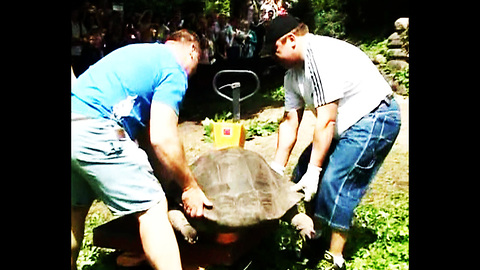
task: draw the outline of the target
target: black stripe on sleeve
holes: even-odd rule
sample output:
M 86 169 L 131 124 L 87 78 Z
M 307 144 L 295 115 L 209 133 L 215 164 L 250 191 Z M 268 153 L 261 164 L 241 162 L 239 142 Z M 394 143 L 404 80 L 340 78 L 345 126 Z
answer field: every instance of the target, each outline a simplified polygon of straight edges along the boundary
M 313 52 L 309 46 L 307 49 L 307 63 L 309 67 L 310 71 L 310 76 L 313 83 L 313 87 L 314 93 L 313 91 L 315 107 L 322 106 L 326 104 L 326 102 L 322 84 L 321 81 L 317 65 L 313 56 Z

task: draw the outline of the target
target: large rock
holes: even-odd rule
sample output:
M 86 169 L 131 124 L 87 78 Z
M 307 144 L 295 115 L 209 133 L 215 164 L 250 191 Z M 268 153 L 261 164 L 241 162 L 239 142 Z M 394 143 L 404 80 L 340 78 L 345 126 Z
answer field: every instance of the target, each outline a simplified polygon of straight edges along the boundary
M 405 61 L 401 60 L 391 60 L 386 63 L 388 64 L 386 64 L 389 69 L 395 71 L 399 71 L 404 69 L 410 65 Z
M 407 17 L 403 17 L 398 19 L 397 19 L 394 24 L 395 26 L 395 30 L 398 32 L 402 32 L 408 28 L 409 26 L 409 18 Z
M 409 54 L 404 50 L 400 48 L 395 48 L 393 49 L 388 49 L 387 52 L 387 58 L 393 60 L 403 60 L 408 61 L 409 57 Z
M 374 64 L 384 64 L 388 61 L 387 60 L 385 56 L 381 54 L 377 54 L 377 56 L 376 54 L 373 60 L 372 60 Z
M 387 47 L 390 48 L 401 48 L 403 44 L 401 36 L 396 32 L 395 32 L 389 36 L 388 39 Z

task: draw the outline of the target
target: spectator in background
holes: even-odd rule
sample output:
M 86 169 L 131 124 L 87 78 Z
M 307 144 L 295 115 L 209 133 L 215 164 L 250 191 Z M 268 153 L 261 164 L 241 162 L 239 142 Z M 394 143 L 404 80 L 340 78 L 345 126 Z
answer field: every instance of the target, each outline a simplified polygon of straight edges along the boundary
M 140 33 L 137 29 L 135 23 L 135 15 L 126 19 L 126 26 L 124 30 L 124 36 L 123 41 L 121 45 L 121 47 L 127 45 L 140 42 Z
M 263 47 L 265 34 L 265 28 L 263 24 L 260 20 L 258 12 L 256 12 L 253 17 L 253 21 L 250 25 L 250 30 L 254 32 L 255 33 L 256 41 L 254 50 L 253 57 L 259 57 L 261 51 Z
M 107 22 L 106 26 L 105 43 L 105 49 L 104 51 L 105 55 L 118 48 L 123 46 L 124 38 L 124 24 L 121 13 L 117 11 L 112 11 L 110 14 L 110 18 Z
M 200 57 L 199 63 L 204 64 L 213 64 L 212 60 L 214 61 L 213 57 L 214 55 L 214 45 L 213 41 L 209 38 L 209 33 L 208 22 L 205 16 L 201 15 L 198 19 L 196 28 L 196 32 L 200 39 L 200 46 L 202 50 Z
M 225 14 L 220 14 L 218 17 L 218 28 L 219 26 L 218 32 L 215 43 L 216 51 L 217 55 L 222 58 L 225 59 L 227 58 L 227 49 L 232 45 L 233 35 L 233 30 L 231 25 L 227 22 L 227 18 Z
M 84 24 L 88 31 L 89 31 L 96 28 L 100 28 L 102 27 L 100 17 L 100 11 L 93 5 L 89 4 L 86 8 L 85 13 Z
M 88 42 L 83 48 L 80 59 L 80 63 L 78 69 L 78 76 L 87 70 L 90 66 L 94 64 L 99 60 L 104 57 L 104 51 L 103 51 L 105 43 L 104 44 L 103 34 L 99 28 L 97 28 L 90 31 L 88 35 Z
M 277 4 L 278 8 L 278 15 L 285 15 L 287 14 L 287 10 L 286 9 L 287 7 L 287 3 L 283 0 L 278 0 Z
M 80 15 L 79 9 L 74 9 L 71 14 L 71 30 L 72 34 L 71 39 L 71 64 L 74 72 L 76 76 L 80 75 L 78 70 L 80 59 L 82 52 L 83 46 L 86 42 L 87 30 Z
M 171 32 L 169 28 L 165 25 L 165 19 L 163 18 L 159 18 L 160 22 L 158 32 L 158 41 L 162 42 L 160 43 L 165 43 L 165 42 L 167 38 L 170 34 Z
M 177 9 L 174 14 L 174 15 L 171 20 L 167 23 L 167 27 L 169 28 L 172 33 L 176 31 L 181 29 L 183 27 L 184 21 L 181 16 L 181 11 L 178 9 Z
M 236 29 L 234 41 L 234 45 L 236 44 L 240 47 L 241 51 L 240 53 L 240 57 L 245 58 L 249 58 L 253 57 L 256 43 L 257 41 L 255 32 L 249 29 L 248 21 L 246 20 L 242 20 L 239 25 L 239 29 Z
M 278 14 L 278 8 L 274 0 L 266 0 L 261 6 L 260 11 L 261 9 L 261 20 L 266 21 L 270 21 L 274 19 Z
M 140 34 L 140 42 L 142 42 L 149 43 L 153 41 L 152 37 L 151 26 L 153 14 L 153 10 L 145 10 L 139 19 L 137 26 L 138 27 L 138 31 Z
M 217 14 L 214 12 L 206 15 L 208 30 L 207 34 L 208 38 L 214 42 L 216 41 L 216 37 L 218 36 L 218 32 L 220 31 L 220 28 L 218 24 L 217 18 Z
M 187 16 L 182 27 L 185 29 L 187 29 L 195 31 L 197 27 L 197 17 L 194 13 L 190 12 Z

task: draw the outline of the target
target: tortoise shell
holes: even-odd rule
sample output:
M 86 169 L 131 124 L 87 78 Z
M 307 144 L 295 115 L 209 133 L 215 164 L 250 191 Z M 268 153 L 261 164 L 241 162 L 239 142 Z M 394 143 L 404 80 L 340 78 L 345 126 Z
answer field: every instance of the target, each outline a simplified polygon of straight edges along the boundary
M 235 228 L 256 225 L 263 221 L 275 220 L 280 218 L 303 198 L 303 194 L 289 190 L 293 183 L 274 171 L 260 154 L 238 147 L 233 147 L 224 149 L 211 151 L 198 158 L 192 165 L 192 171 L 205 194 L 213 203 L 213 209 L 205 209 L 204 216 L 208 223 L 229 228 Z M 203 226 L 195 225 L 198 229 L 205 226 L 205 222 L 201 222 Z

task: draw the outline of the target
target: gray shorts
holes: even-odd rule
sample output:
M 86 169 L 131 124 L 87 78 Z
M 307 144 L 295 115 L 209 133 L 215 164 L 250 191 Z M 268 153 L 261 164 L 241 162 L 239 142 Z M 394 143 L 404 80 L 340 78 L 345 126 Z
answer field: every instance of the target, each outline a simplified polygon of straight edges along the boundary
M 106 119 L 89 119 L 72 113 L 71 132 L 71 206 L 88 206 L 96 199 L 102 200 L 114 215 L 124 215 L 147 210 L 165 199 L 165 195 L 160 183 L 154 175 L 146 153 L 134 142 L 127 135 L 124 139 L 117 135 L 120 127 L 115 121 Z

